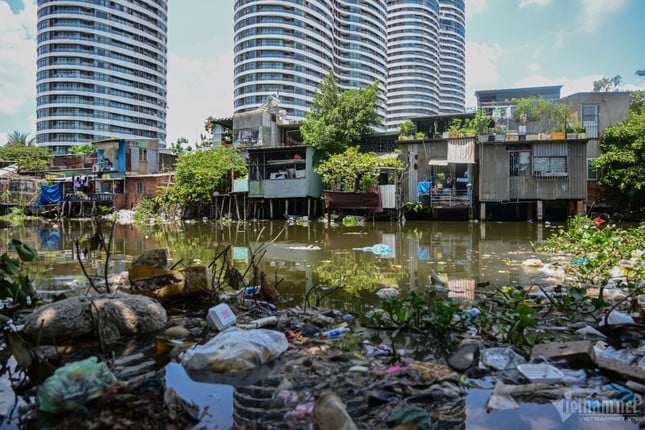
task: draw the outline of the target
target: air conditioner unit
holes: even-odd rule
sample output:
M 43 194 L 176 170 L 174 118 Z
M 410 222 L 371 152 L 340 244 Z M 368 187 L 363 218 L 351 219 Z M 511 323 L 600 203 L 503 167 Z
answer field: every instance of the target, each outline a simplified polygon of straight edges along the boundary
M 100 170 L 100 168 L 98 164 L 93 164 L 92 167 L 92 171 L 95 172 L 99 172 Z

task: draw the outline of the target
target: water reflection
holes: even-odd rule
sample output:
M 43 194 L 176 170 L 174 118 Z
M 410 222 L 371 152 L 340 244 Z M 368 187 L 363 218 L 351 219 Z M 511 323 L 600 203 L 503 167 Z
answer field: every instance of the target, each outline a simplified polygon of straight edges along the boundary
M 224 226 L 211 222 L 203 222 L 153 226 L 115 225 L 112 241 L 112 253 L 108 266 L 109 273 L 114 274 L 127 270 L 133 257 L 146 250 L 161 247 L 170 249 L 171 264 L 180 262 L 185 265 L 210 262 L 216 253 L 230 246 L 229 258 L 243 274 L 251 257 L 260 247 L 264 247 L 260 267 L 290 300 L 297 303 L 307 293 L 315 297 L 319 285 L 344 285 L 343 292 L 327 297 L 325 305 L 352 304 L 355 311 L 360 311 L 360 304 L 368 302 L 377 288 L 395 286 L 402 289 L 418 289 L 441 282 L 450 289 L 449 294 L 455 298 L 474 299 L 476 285 L 486 282 L 493 285 L 526 284 L 537 274 L 524 270 L 519 263 L 531 255 L 531 245 L 548 237 L 555 230 L 552 226 L 539 223 L 484 223 L 437 221 L 413 221 L 403 225 L 396 223 L 369 223 L 362 227 L 329 226 L 315 222 L 299 225 L 289 225 L 283 222 L 254 222 Z M 87 269 L 101 275 L 105 266 L 105 252 L 90 243 L 98 227 L 95 223 L 67 220 L 60 223 L 39 221 L 19 227 L 8 227 L 0 230 L 0 236 L 17 238 L 38 248 L 40 252 L 41 275 L 34 278 L 40 290 L 49 290 L 54 287 L 52 277 L 83 279 L 78 257 L 82 258 Z M 390 252 L 384 254 L 365 252 L 376 244 L 388 247 Z M 78 239 L 81 244 L 79 257 L 76 253 L 73 244 Z
M 489 412 L 486 411 L 486 403 L 490 394 L 489 390 L 469 390 L 466 402 L 468 410 L 466 424 L 467 430 L 482 430 L 486 429 L 509 430 L 523 429 L 556 430 L 636 430 L 640 426 L 635 422 L 624 418 L 618 414 L 593 414 L 585 415 L 577 412 L 570 415 L 561 416 L 555 406 L 550 403 L 522 403 L 519 408 Z
M 229 385 L 216 384 L 196 381 L 190 378 L 186 373 L 182 365 L 175 363 L 169 363 L 166 367 L 166 385 L 174 388 L 177 393 L 183 398 L 196 404 L 200 409 L 200 413 L 202 418 L 198 428 L 219 429 L 231 429 L 233 422 L 233 387 Z

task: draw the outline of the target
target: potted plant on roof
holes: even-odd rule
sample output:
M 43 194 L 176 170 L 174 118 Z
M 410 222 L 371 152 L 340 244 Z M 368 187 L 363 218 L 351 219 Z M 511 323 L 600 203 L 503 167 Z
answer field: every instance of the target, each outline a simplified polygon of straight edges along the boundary
M 574 125 L 574 129 L 577 134 L 577 138 L 580 139 L 585 139 L 586 137 L 586 128 L 582 123 L 578 122 Z
M 492 133 L 491 135 L 489 128 L 491 122 L 491 118 L 485 114 L 483 110 L 478 110 L 475 115 L 475 117 L 469 120 L 469 125 L 479 136 L 479 141 L 485 141 L 494 140 L 494 136 L 491 140 Z
M 504 126 L 500 125 L 496 125 L 494 128 L 495 139 L 495 142 L 504 142 L 505 140 L 505 130 Z
M 412 121 L 408 120 L 406 121 L 401 123 L 400 126 L 400 133 L 398 139 L 399 140 L 405 140 L 410 139 L 414 136 L 415 132 L 415 125 Z
M 552 129 L 551 139 L 564 139 L 567 124 L 572 122 L 572 117 L 573 111 L 571 105 L 541 98 L 533 97 L 528 98 L 513 99 L 515 106 L 513 112 L 513 119 L 521 123 L 532 123 L 545 122 L 551 124 L 557 124 Z
M 559 124 L 557 125 L 551 129 L 550 134 L 551 140 L 562 140 L 566 138 L 566 132 L 563 124 Z
M 462 120 L 459 118 L 454 118 L 451 123 L 447 130 L 450 138 L 456 138 L 458 137 L 462 127 Z

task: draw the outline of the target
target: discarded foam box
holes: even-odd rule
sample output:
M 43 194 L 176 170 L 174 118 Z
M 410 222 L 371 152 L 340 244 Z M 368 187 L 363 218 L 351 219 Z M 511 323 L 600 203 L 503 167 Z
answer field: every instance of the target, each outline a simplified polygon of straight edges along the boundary
M 522 364 L 517 366 L 517 368 L 529 381 L 533 383 L 554 384 L 562 382 L 564 375 L 558 368 L 546 363 L 538 363 L 536 364 Z
M 227 304 L 221 303 L 209 309 L 207 319 L 209 326 L 218 330 L 221 331 L 233 325 L 237 320 L 236 316 Z

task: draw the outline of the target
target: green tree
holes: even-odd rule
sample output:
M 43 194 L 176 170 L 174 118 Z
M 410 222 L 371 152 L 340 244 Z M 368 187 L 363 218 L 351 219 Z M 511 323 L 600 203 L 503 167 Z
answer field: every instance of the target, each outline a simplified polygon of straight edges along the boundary
M 604 152 L 593 163 L 593 167 L 599 169 L 603 172 L 600 182 L 610 187 L 626 198 L 631 206 L 642 204 L 645 197 L 645 111 L 631 112 L 629 117 L 606 129 L 601 139 L 601 148 Z
M 317 160 L 323 160 L 334 154 L 341 153 L 349 147 L 359 144 L 365 136 L 372 132 L 372 127 L 380 124 L 380 118 L 377 112 L 378 81 L 365 88 L 341 91 L 332 70 L 322 81 L 315 96 L 311 107 L 300 129 L 304 144 L 313 146 L 317 151 Z
M 630 112 L 642 113 L 645 112 L 645 90 L 637 90 L 630 93 Z
M 171 144 L 170 148 L 172 152 L 176 154 L 180 154 L 185 151 L 189 150 L 190 152 L 191 148 L 190 146 L 186 147 L 182 146 L 185 144 L 188 144 L 188 139 L 184 137 L 179 137 L 175 142 L 171 143 Z
M 601 79 L 593 82 L 593 92 L 603 92 L 618 91 L 620 86 L 622 85 L 622 79 L 621 75 L 616 75 L 610 78 L 604 77 Z
M 399 136 L 402 137 L 409 137 L 414 135 L 416 128 L 415 124 L 412 121 L 408 120 L 403 122 L 400 125 L 400 132 Z
M 201 148 L 208 148 L 212 147 L 212 138 L 203 133 L 200 133 L 200 141 L 194 144 L 196 149 Z
M 178 204 L 184 207 L 191 206 L 199 207 L 211 203 L 214 192 L 225 193 L 230 189 L 232 176 L 236 178 L 245 175 L 247 171 L 246 161 L 238 154 L 237 148 L 222 146 L 213 149 L 182 152 L 179 156 L 176 165 L 176 185 L 160 195 L 160 199 L 167 204 Z
M 82 144 L 74 146 L 71 148 L 70 153 L 75 154 L 91 154 L 96 151 L 95 150 L 94 145 L 93 145 L 89 143 L 85 143 L 87 144 Z
M 645 69 L 640 69 L 635 72 L 636 75 L 641 77 L 645 77 Z
M 570 122 L 572 119 L 573 110 L 571 105 L 537 97 L 530 97 L 526 98 L 517 98 L 512 100 L 515 105 L 512 111 L 514 120 L 522 123 L 527 122 L 536 122 L 544 120 L 557 123 Z
M 25 146 L 33 146 L 35 142 L 35 138 L 28 138 L 29 133 L 22 133 L 16 130 L 8 134 L 6 145 L 13 144 L 19 144 Z
M 14 131 L 8 135 L 7 143 L 0 148 L 0 161 L 15 162 L 20 170 L 42 170 L 48 167 L 48 154 L 47 150 L 41 147 L 34 145 L 35 139 L 28 139 L 28 134 L 21 133 L 17 131 Z
M 331 155 L 328 159 L 324 160 L 315 170 L 320 175 L 326 190 L 351 192 L 360 191 L 368 191 L 374 186 L 378 184 L 378 177 L 381 167 L 392 167 L 402 169 L 402 163 L 397 157 L 383 158 L 372 152 L 363 153 L 359 152 L 359 146 L 347 148 L 343 153 Z

